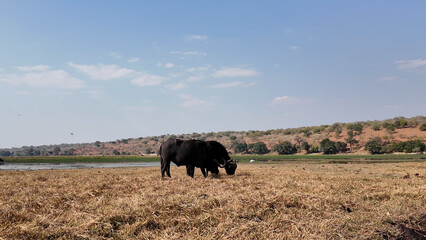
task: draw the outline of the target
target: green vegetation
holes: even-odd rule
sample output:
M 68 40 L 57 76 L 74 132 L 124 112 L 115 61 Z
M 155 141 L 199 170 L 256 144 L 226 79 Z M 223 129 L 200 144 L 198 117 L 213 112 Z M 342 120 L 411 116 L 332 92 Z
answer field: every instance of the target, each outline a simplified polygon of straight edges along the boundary
M 297 153 L 297 149 L 296 145 L 292 145 L 291 142 L 287 141 L 283 141 L 285 142 L 281 142 L 273 146 L 272 151 L 276 152 L 281 155 L 286 155 L 293 154 Z
M 269 153 L 269 149 L 267 147 L 265 143 L 261 142 L 255 142 L 257 143 L 250 144 L 248 145 L 248 149 L 251 153 L 256 154 L 264 154 Z
M 252 159 L 258 162 L 274 162 L 272 163 L 301 162 L 320 163 L 324 164 L 329 163 L 377 163 L 400 162 L 426 162 L 426 154 L 392 154 L 370 155 L 310 155 L 231 155 L 231 157 L 241 163 L 247 163 Z M 127 155 L 125 156 L 92 156 L 88 157 L 78 156 L 63 156 L 41 157 L 11 157 L 3 158 L 6 163 L 13 163 L 11 162 L 20 163 L 95 163 L 118 162 L 160 162 L 160 156 L 131 156 Z
M 230 156 L 239 162 L 246 163 L 253 159 L 253 160 L 261 162 L 266 162 L 270 161 L 275 163 L 279 162 L 296 161 L 304 161 L 322 163 L 337 163 L 360 162 L 368 162 L 372 163 L 385 162 L 396 162 L 417 161 L 426 162 L 426 154 L 393 154 L 371 155 L 348 155 L 343 155 L 236 155 Z
M 421 132 L 422 131 L 426 131 L 426 122 L 424 122 L 420 127 Z

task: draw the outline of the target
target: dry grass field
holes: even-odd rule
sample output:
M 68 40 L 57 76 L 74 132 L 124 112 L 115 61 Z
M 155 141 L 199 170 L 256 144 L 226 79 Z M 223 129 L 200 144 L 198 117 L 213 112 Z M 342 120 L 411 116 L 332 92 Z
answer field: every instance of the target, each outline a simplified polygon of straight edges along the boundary
M 308 164 L 304 163 L 270 164 L 240 164 L 234 176 L 221 175 L 204 179 L 198 168 L 194 180 L 186 176 L 184 167 L 171 167 L 172 179 L 161 179 L 159 168 L 139 168 L 27 171 L 0 171 L 0 239 L 399 239 L 421 238 L 426 226 L 426 162 L 414 163 L 362 164 Z

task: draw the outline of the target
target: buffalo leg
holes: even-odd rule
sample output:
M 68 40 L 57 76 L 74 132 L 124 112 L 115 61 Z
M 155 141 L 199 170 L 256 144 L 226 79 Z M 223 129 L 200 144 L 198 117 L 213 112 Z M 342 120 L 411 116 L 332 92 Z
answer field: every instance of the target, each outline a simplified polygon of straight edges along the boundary
M 190 165 L 188 165 L 186 166 L 187 174 L 187 175 L 193 178 L 194 176 L 194 171 L 195 167 Z
M 167 164 L 167 161 L 164 161 L 164 159 L 161 163 L 161 171 L 162 177 L 164 177 L 166 172 L 170 166 L 170 163 Z M 168 170 L 167 174 L 170 178 L 171 177 L 169 172 Z
M 190 176 L 191 176 L 191 169 L 190 165 L 187 165 L 186 167 L 187 175 Z
M 168 164 L 166 170 L 168 177 L 171 177 L 170 172 L 170 164 Z
M 207 177 L 208 175 L 208 169 L 206 172 L 206 169 L 202 167 L 201 166 L 201 171 L 204 177 Z

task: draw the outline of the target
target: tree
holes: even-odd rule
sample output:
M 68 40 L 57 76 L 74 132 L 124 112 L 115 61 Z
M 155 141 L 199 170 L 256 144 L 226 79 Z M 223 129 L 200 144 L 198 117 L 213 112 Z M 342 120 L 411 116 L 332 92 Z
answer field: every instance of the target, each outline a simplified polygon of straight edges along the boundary
M 256 143 L 248 145 L 248 148 L 252 153 L 257 154 L 265 154 L 269 152 L 269 150 L 266 145 L 265 143 L 261 142 L 256 142 Z
M 293 154 L 297 153 L 297 148 L 296 146 L 291 144 L 291 142 L 287 141 L 283 141 L 285 142 L 281 142 L 273 146 L 272 151 L 277 152 L 281 155 L 286 155 Z
M 118 150 L 114 149 L 113 148 L 112 154 L 115 155 L 120 155 L 120 152 Z
M 345 139 L 346 143 L 348 143 L 350 147 L 350 151 L 352 151 L 352 146 L 353 144 L 357 144 L 358 142 L 359 141 L 354 138 L 354 134 L 352 130 L 347 132 L 348 136 L 348 137 L 349 138 Z
M 391 133 L 395 131 L 396 127 L 393 123 L 386 122 L 384 123 L 383 124 L 383 128 L 387 129 L 387 131 Z
M 59 154 L 61 151 L 60 147 L 56 146 L 55 148 L 54 146 L 53 153 L 55 155 L 59 155 Z
M 97 141 L 94 143 L 96 147 L 100 147 L 101 144 L 100 141 Z
M 353 124 L 347 124 L 346 126 L 348 130 L 352 130 L 356 132 L 357 135 L 360 135 L 361 134 L 363 129 L 363 125 L 360 123 L 357 123 Z
M 0 156 L 4 156 L 7 157 L 12 155 L 12 153 L 10 151 L 6 150 L 0 150 Z
M 309 155 L 310 151 L 311 146 L 307 143 L 309 142 L 303 142 L 301 146 L 302 149 L 306 151 L 307 155 L 308 153 Z
M 403 118 L 399 118 L 401 119 L 397 119 L 394 123 L 395 127 L 398 128 L 404 128 L 408 126 L 408 121 Z
M 235 153 L 242 153 L 247 152 L 248 148 L 247 144 L 244 142 L 233 142 L 231 146 L 231 149 L 233 149 Z
M 371 153 L 369 154 L 381 154 L 382 152 L 382 144 L 380 139 L 378 138 L 374 138 L 376 139 L 370 139 L 365 145 L 365 149 Z
M 320 143 L 320 149 L 323 153 L 327 155 L 330 154 L 335 154 L 339 151 L 338 150 L 336 146 L 335 142 L 332 141 L 327 138 L 324 138 Z
M 335 143 L 336 147 L 339 153 L 340 152 L 346 152 L 348 150 L 347 145 L 346 143 L 338 141 L 338 142 Z

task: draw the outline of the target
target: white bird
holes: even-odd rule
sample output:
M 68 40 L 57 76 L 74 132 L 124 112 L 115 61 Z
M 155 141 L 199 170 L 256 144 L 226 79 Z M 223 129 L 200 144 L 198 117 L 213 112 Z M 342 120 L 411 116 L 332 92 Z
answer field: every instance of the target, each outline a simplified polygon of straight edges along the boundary
M 253 159 L 251 159 L 250 162 L 251 163 L 255 162 L 255 160 Z

